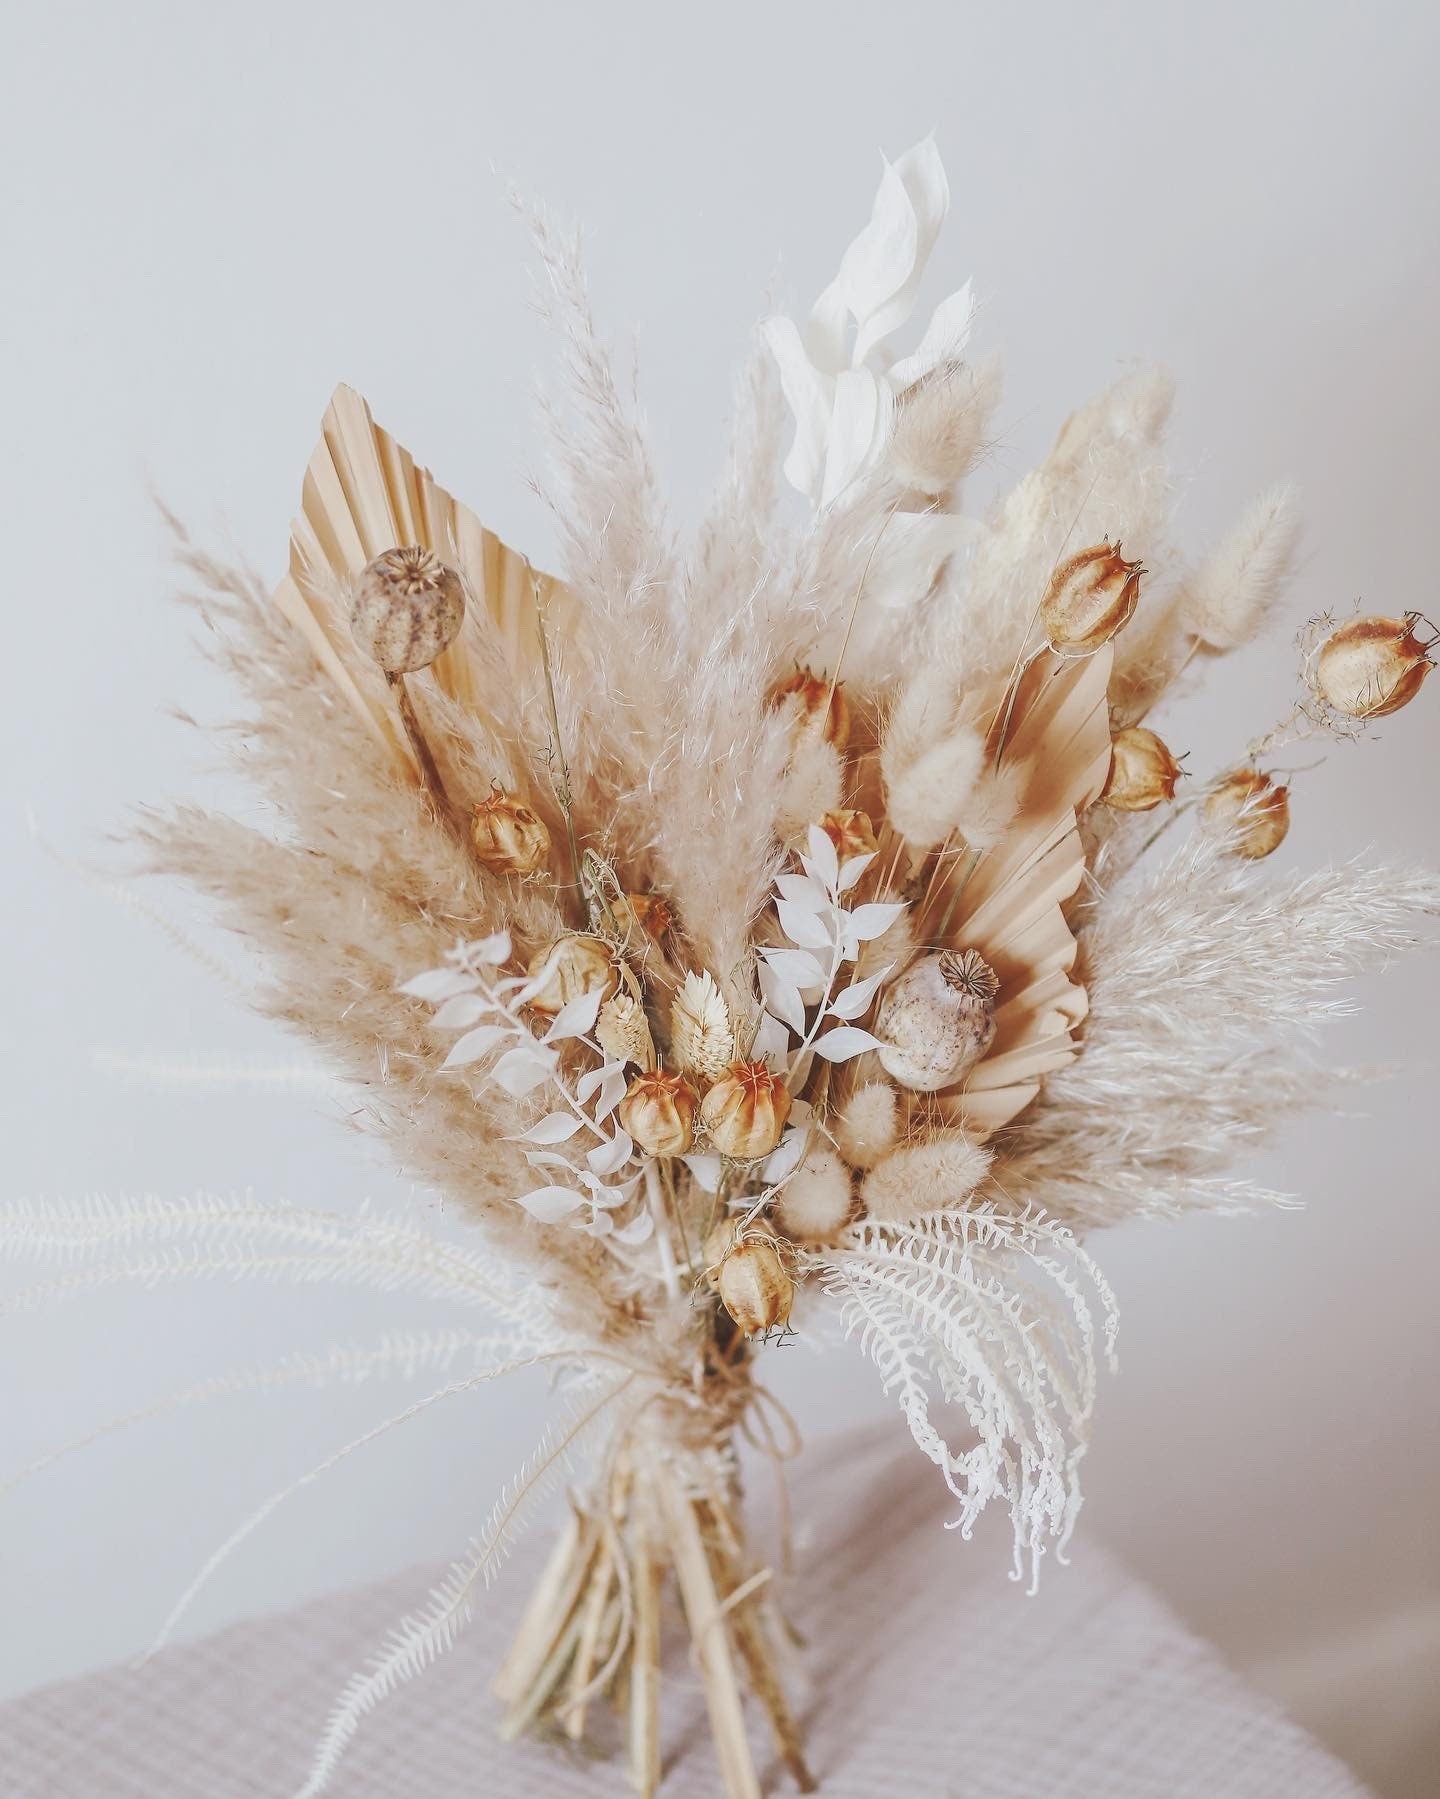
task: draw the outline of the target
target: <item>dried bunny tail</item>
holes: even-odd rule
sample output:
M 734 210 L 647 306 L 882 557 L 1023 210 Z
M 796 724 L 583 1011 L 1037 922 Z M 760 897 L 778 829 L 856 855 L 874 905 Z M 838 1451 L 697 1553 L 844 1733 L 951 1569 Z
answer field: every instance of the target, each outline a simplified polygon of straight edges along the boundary
M 871 1082 L 860 1087 L 840 1104 L 832 1120 L 836 1141 L 842 1153 L 851 1165 L 862 1170 L 873 1168 L 897 1143 L 900 1131 L 900 1106 L 897 1091 L 885 1082 Z
M 901 1225 L 927 1212 L 958 1208 L 970 1198 L 983 1181 L 991 1165 L 992 1156 L 959 1131 L 946 1131 L 900 1146 L 879 1160 L 866 1175 L 860 1190 L 867 1217 L 876 1224 Z
M 1293 571 L 1302 526 L 1300 489 L 1292 485 L 1277 485 L 1258 496 L 1231 532 L 1214 547 L 1185 586 L 1184 621 L 1190 632 L 1212 651 L 1233 650 L 1256 635 L 1283 594 Z
M 1192 574 L 1152 597 L 1131 627 L 1117 640 L 1112 702 L 1117 724 L 1132 725 L 1142 720 L 1201 650 L 1215 655 L 1238 647 L 1261 630 L 1285 591 L 1300 536 L 1299 490 L 1281 485 L 1262 494 Z
M 844 801 L 844 773 L 840 754 L 821 732 L 812 728 L 803 728 L 797 732 L 790 762 L 783 776 L 774 818 L 774 829 L 779 840 L 786 846 L 804 842 L 807 829 L 828 813 L 840 808 Z
M 345 1750 L 366 1714 L 451 1648 L 473 1616 L 476 1587 L 489 1587 L 515 1536 L 522 1516 L 558 1480 L 583 1437 L 623 1391 L 632 1377 L 626 1376 L 604 1388 L 599 1397 L 552 1424 L 535 1451 L 500 1496 L 484 1528 L 419 1611 L 400 1619 L 381 1652 L 349 1681 L 336 1702 L 313 1763 L 310 1775 L 296 1799 L 312 1799 L 330 1786 Z
M 974 363 L 959 363 L 935 372 L 909 391 L 900 401 L 886 455 L 888 470 L 901 487 L 926 497 L 947 494 L 971 471 L 985 449 L 987 432 L 1003 386 L 1003 366 L 998 354 Z
M 1025 782 L 1024 771 L 1016 766 L 986 771 L 981 775 L 957 813 L 957 824 L 967 848 L 982 853 L 998 847 L 1017 816 Z
M 887 811 L 890 823 L 915 851 L 926 852 L 936 847 L 955 830 L 976 786 L 984 760 L 985 744 L 979 733 L 961 726 L 908 761 L 901 760 L 909 744 L 897 725 L 905 715 L 902 708 L 895 713 L 882 746 L 881 767 L 886 786 Z
M 1353 1009 L 1339 988 L 1347 980 L 1435 939 L 1424 921 L 1440 917 L 1440 876 L 1355 861 L 1308 875 L 1281 875 L 1241 862 L 1202 836 L 1147 873 L 1142 870 L 1096 901 L 1081 938 L 1090 998 L 1084 1055 L 1050 1077 L 1003 1172 L 1007 1191 L 1037 1199 L 1083 1229 L 1137 1215 L 1169 1215 L 1189 1209 L 1232 1209 L 1283 1198 L 1225 1176 L 1227 1163 L 1271 1139 L 1279 1125 L 1329 1100 L 1338 1078 L 1313 1065 L 1309 1045 L 1317 1027 Z

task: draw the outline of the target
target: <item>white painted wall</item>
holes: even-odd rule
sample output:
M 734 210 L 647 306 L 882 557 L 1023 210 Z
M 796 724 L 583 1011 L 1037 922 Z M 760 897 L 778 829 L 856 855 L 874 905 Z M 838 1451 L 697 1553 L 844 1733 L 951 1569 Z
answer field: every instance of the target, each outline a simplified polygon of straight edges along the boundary
M 1186 541 L 1196 546 L 1273 476 L 1298 477 L 1310 500 L 1303 606 L 1436 607 L 1436 12 L 1425 4 L 943 4 L 669 5 L 93 4 L 10 12 L 0 84 L 4 193 L 5 736 L 6 1194 L 240 1186 L 329 1204 L 408 1199 L 311 1092 L 155 1093 L 98 1071 L 94 1052 L 290 1054 L 154 931 L 45 859 L 24 834 L 25 805 L 67 855 L 90 856 L 138 800 L 218 788 L 166 704 L 221 717 L 229 701 L 187 649 L 146 487 L 273 573 L 324 398 L 342 377 L 505 536 L 545 557 L 551 538 L 522 477 L 535 452 L 527 394 L 547 351 L 526 303 L 525 246 L 497 169 L 588 222 L 597 306 L 617 335 L 637 332 L 660 451 L 680 502 L 693 503 L 716 464 L 728 372 L 774 273 L 786 298 L 812 296 L 870 202 L 877 157 L 936 127 L 956 195 L 936 282 L 975 273 L 986 301 L 978 343 L 1006 349 L 1011 377 L 992 480 L 1022 472 L 1066 413 L 1138 354 L 1167 361 L 1180 378 Z M 1123 1373 L 1106 1388 L 1084 1531 L 1111 1538 L 1197 1624 L 1396 1795 L 1424 1791 L 1440 1644 L 1436 1138 L 1432 965 L 1363 991 L 1364 1016 L 1333 1034 L 1334 1053 L 1403 1064 L 1361 1117 L 1290 1132 L 1261 1172 L 1308 1194 L 1306 1214 L 1123 1230 L 1097 1245 L 1123 1297 Z M 0 1681 L 13 1691 L 135 1650 L 233 1519 L 388 1402 L 365 1391 L 236 1402 L 106 1442 L 9 1499 L 0 1536 Z M 223 1288 L 106 1296 L 4 1324 L 4 1467 L 188 1377 L 421 1317 L 416 1302 Z M 277 1517 L 195 1614 L 203 1627 L 451 1547 L 535 1433 L 539 1387 L 518 1385 L 422 1421 Z M 1299 793 L 1288 857 L 1305 864 L 1362 847 L 1440 858 L 1434 785 L 1440 687 L 1365 748 L 1335 753 Z M 1269 720 L 1289 688 L 1292 653 L 1283 633 L 1178 716 L 1172 733 L 1204 771 Z M 813 1430 L 878 1404 L 859 1369 L 792 1355 L 779 1373 Z

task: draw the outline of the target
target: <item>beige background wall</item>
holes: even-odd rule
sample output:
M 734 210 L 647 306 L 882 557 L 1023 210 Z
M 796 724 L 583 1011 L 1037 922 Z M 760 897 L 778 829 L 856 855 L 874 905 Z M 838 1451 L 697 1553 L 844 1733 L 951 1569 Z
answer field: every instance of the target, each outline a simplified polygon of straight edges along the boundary
M 598 310 L 617 335 L 636 332 L 660 451 L 680 504 L 692 504 L 717 461 L 728 371 L 771 280 L 787 300 L 813 295 L 870 202 L 878 157 L 936 128 L 956 199 L 934 272 L 938 294 L 972 271 L 986 300 L 976 342 L 1009 358 L 991 485 L 1027 468 L 1065 412 L 1141 354 L 1178 374 L 1184 541 L 1194 548 L 1274 476 L 1303 482 L 1310 517 L 1299 609 L 1436 607 L 1436 11 L 1414 4 L 885 4 L 576 5 L 174 4 L 11 10 L 0 82 L 4 164 L 4 736 L 6 1193 L 243 1187 L 309 1202 L 418 1204 L 334 1124 L 344 1104 L 312 1087 L 153 1090 L 105 1071 L 106 1056 L 294 1058 L 147 925 L 43 858 L 24 832 L 27 805 L 66 853 L 86 856 L 141 798 L 221 788 L 165 705 L 219 717 L 229 703 L 187 649 L 146 487 L 272 573 L 326 393 L 342 377 L 505 536 L 545 556 L 551 533 L 522 479 L 536 452 L 527 395 L 547 349 L 527 307 L 524 239 L 502 196 L 507 173 L 587 221 Z M 1097 1246 L 1123 1300 L 1122 1375 L 1106 1387 L 1082 1530 L 1112 1540 L 1199 1626 L 1392 1793 L 1418 1793 L 1435 1763 L 1440 1624 L 1435 1027 L 1440 992 L 1434 963 L 1361 991 L 1362 1016 L 1332 1032 L 1332 1054 L 1401 1064 L 1359 1117 L 1288 1131 L 1260 1171 L 1309 1197 L 1306 1213 L 1118 1231 Z M 389 1403 L 365 1390 L 234 1402 L 100 1445 L 9 1500 L 0 1545 L 0 1682 L 12 1690 L 133 1651 L 240 1513 Z M 3 1466 L 201 1372 L 421 1319 L 417 1303 L 251 1289 L 107 1296 L 4 1326 Z M 198 1608 L 197 1628 L 447 1550 L 537 1431 L 538 1388 L 518 1386 L 426 1418 L 279 1517 Z M 1298 788 L 1288 858 L 1304 864 L 1364 847 L 1436 860 L 1440 683 L 1374 745 L 1336 752 Z M 1288 696 L 1293 653 L 1283 630 L 1170 722 L 1202 772 L 1266 723 Z M 811 1428 L 881 1406 L 859 1364 L 796 1354 L 778 1372 Z

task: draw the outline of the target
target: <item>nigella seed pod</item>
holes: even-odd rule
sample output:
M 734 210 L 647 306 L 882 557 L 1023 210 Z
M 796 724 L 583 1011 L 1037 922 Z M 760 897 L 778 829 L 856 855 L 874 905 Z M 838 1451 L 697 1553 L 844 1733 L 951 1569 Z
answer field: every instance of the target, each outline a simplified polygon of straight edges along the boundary
M 718 1291 L 718 1277 L 721 1265 L 734 1246 L 737 1220 L 723 1215 L 706 1234 L 702 1251 L 702 1270 L 707 1286 L 713 1291 Z
M 1244 859 L 1259 860 L 1271 854 L 1285 838 L 1289 828 L 1288 788 L 1274 785 L 1269 776 L 1252 767 L 1241 767 L 1220 778 L 1207 795 L 1203 809 L 1206 820 L 1227 834 L 1227 848 Z
M 753 1227 L 738 1234 L 736 1241 L 719 1265 L 715 1283 L 722 1303 L 737 1326 L 747 1337 L 788 1324 L 796 1288 L 773 1237 L 766 1231 Z
M 400 674 L 428 667 L 454 640 L 463 625 L 465 610 L 464 588 L 459 575 L 428 550 L 416 545 L 389 549 L 366 566 L 355 582 L 350 628 L 359 646 L 389 674 Z
M 776 688 L 773 697 L 779 705 L 792 698 L 798 701 L 798 716 L 801 729 L 820 727 L 825 740 L 841 752 L 846 747 L 850 728 L 850 714 L 843 683 L 832 684 L 828 677 L 818 676 L 802 666 Z
M 641 1074 L 633 1079 L 617 1109 L 620 1123 L 641 1151 L 650 1156 L 679 1156 L 687 1153 L 693 1145 L 697 1094 L 683 1076 L 656 1071 Z
M 701 1116 L 715 1148 L 723 1155 L 746 1162 L 768 1155 L 778 1143 L 791 1108 L 791 1096 L 780 1077 L 771 1071 L 764 1062 L 736 1062 L 710 1087 L 701 1104 Z
M 488 798 L 474 805 L 470 830 L 476 856 L 484 866 L 497 872 L 526 876 L 536 872 L 546 863 L 552 841 L 546 824 L 527 806 L 497 785 Z
M 997 977 L 976 950 L 936 952 L 920 957 L 884 992 L 874 1030 L 882 1045 L 877 1054 L 888 1075 L 911 1091 L 935 1091 L 953 1084 L 988 1051 L 996 1033 L 995 1004 L 999 984 Z
M 625 895 L 624 905 L 635 922 L 647 935 L 658 941 L 674 926 L 674 912 L 669 902 L 662 896 L 651 893 Z
M 1062 657 L 1088 656 L 1108 642 L 1130 621 L 1138 603 L 1142 565 L 1122 559 L 1119 543 L 1113 546 L 1107 541 L 1071 556 L 1056 569 L 1041 605 L 1040 622 L 1051 649 Z
M 842 808 L 826 812 L 818 821 L 821 829 L 829 836 L 841 861 L 863 854 L 877 854 L 879 847 L 871 818 L 867 812 Z
M 1134 725 L 1113 734 L 1111 768 L 1100 797 L 1101 802 L 1117 810 L 1131 812 L 1148 811 L 1173 798 L 1183 771 L 1163 741 L 1153 732 L 1144 727 Z
M 597 990 L 608 1000 L 619 989 L 620 975 L 615 955 L 608 944 L 598 937 L 578 933 L 561 937 L 540 950 L 531 958 L 527 972 L 536 989 L 528 1002 L 537 1012 L 553 1017 L 569 1002 Z
M 1398 619 L 1379 616 L 1356 618 L 1333 632 L 1320 647 L 1313 669 L 1312 681 L 1321 698 L 1338 712 L 1355 719 L 1371 719 L 1390 715 L 1412 700 L 1434 665 L 1428 653 L 1435 641 L 1421 642 L 1415 633 L 1422 617 L 1413 611 Z

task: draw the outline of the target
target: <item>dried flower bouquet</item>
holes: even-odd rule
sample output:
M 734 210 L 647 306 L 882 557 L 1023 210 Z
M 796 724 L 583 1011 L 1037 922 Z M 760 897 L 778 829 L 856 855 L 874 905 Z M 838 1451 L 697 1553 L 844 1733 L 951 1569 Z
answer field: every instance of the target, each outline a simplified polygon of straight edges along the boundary
M 594 332 L 573 247 L 537 220 L 547 304 L 560 330 L 573 413 L 553 422 L 564 580 L 540 574 L 480 525 L 341 388 L 327 412 L 277 595 L 187 549 L 217 657 L 251 697 L 243 760 L 284 821 L 274 834 L 184 805 L 145 825 L 154 866 L 194 882 L 267 960 L 257 1003 L 325 1049 L 404 1168 L 486 1229 L 473 1247 L 381 1220 L 222 1200 L 11 1209 L 9 1238 L 78 1263 L 37 1298 L 118 1278 L 226 1274 L 395 1286 L 485 1309 L 499 1324 L 289 1362 L 247 1381 L 449 1372 L 420 1407 L 534 1363 L 557 1370 L 561 1412 L 445 1581 L 341 1693 L 304 1792 L 324 1790 L 367 1709 L 456 1640 L 530 1503 L 585 1450 L 591 1465 L 497 1680 L 506 1734 L 547 1726 L 578 1740 L 602 1701 L 624 1718 L 635 1787 L 657 1789 L 661 1607 L 671 1573 L 690 1625 L 727 1792 L 759 1793 L 741 1694 L 750 1691 L 796 1784 L 812 1786 L 781 1675 L 788 1642 L 772 1568 L 746 1539 L 736 1472 L 739 1435 L 783 1460 L 794 1431 L 757 1378 L 771 1341 L 834 1316 L 867 1353 L 953 1495 L 962 1536 L 993 1499 L 1010 1508 L 1017 1576 L 1072 1530 L 1099 1360 L 1112 1354 L 1115 1305 L 1081 1238 L 1106 1222 L 1274 1200 L 1227 1168 L 1236 1152 L 1329 1087 L 1308 1056 L 1311 1029 L 1336 1011 L 1335 983 L 1416 943 L 1440 896 L 1432 876 L 1349 861 L 1315 876 L 1271 871 L 1291 804 L 1275 749 L 1315 730 L 1351 735 L 1420 691 L 1434 640 L 1416 615 L 1316 624 L 1304 653 L 1302 703 L 1187 801 L 1180 761 L 1148 722 L 1166 693 L 1254 636 L 1277 610 L 1298 536 L 1294 494 L 1272 491 L 1193 567 L 1169 548 L 1165 380 L 1137 373 L 1068 420 L 1048 458 L 982 519 L 959 510 L 999 390 L 994 366 L 966 358 L 974 308 L 968 286 L 939 305 L 912 353 L 894 350 L 949 203 L 943 169 L 929 141 L 886 167 L 872 216 L 803 326 L 771 319 L 742 380 L 727 474 L 699 530 L 683 542 L 662 513 L 645 440 Z M 777 516 L 785 417 L 794 425 L 782 472 L 809 504 L 794 523 Z

